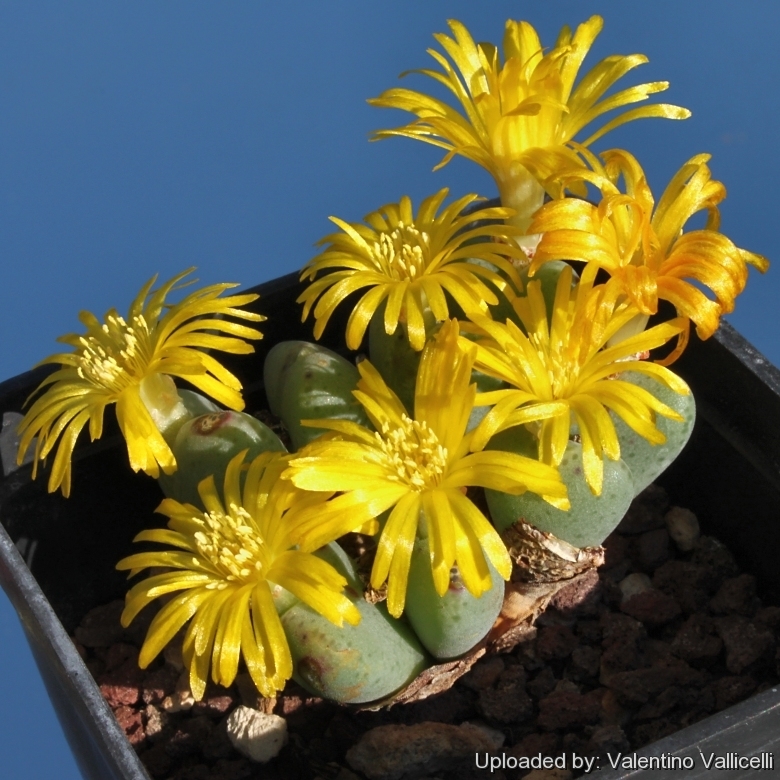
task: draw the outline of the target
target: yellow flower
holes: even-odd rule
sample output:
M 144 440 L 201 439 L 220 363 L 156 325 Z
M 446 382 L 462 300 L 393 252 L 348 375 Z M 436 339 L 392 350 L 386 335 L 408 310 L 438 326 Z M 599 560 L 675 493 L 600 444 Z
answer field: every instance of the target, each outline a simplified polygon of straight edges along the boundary
M 606 91 L 631 69 L 648 61 L 644 55 L 610 56 L 598 63 L 574 86 L 581 64 L 604 23 L 600 16 L 594 16 L 579 26 L 573 36 L 568 26 L 563 28 L 554 47 L 545 54 L 534 27 L 523 21 L 507 20 L 502 61 L 497 48 L 487 43 L 475 43 L 465 26 L 456 20 L 448 21 L 454 38 L 440 33 L 434 36 L 453 63 L 435 49 L 427 50 L 444 72 L 426 69 L 417 71 L 446 86 L 463 108 L 462 114 L 443 101 L 426 94 L 406 89 L 391 89 L 369 101 L 372 105 L 406 110 L 418 116 L 417 120 L 396 129 L 378 131 L 375 138 L 397 135 L 415 138 L 448 150 L 438 169 L 459 153 L 486 168 L 496 180 L 502 203 L 516 210 L 515 223 L 525 230 L 532 213 L 542 204 L 544 192 L 539 183 L 565 161 L 577 161 L 566 145 L 584 128 L 606 112 L 647 99 L 648 95 L 668 89 L 668 82 L 652 82 L 628 88 L 602 99 Z M 674 105 L 657 104 L 631 109 L 615 117 L 581 143 L 588 145 L 619 125 L 643 117 L 687 118 L 691 112 Z
M 367 360 L 358 365 L 362 377 L 355 393 L 377 431 L 344 420 L 318 421 L 317 425 L 333 432 L 312 443 L 291 461 L 287 475 L 298 487 L 308 490 L 342 492 L 324 506 L 297 514 L 295 536 L 304 550 L 318 547 L 325 538 L 335 537 L 388 510 L 392 510 L 382 530 L 371 575 L 371 586 L 377 588 L 388 583 L 388 610 L 399 617 L 404 608 L 411 553 L 419 525 L 429 539 L 433 577 L 438 594 L 444 594 L 449 584 L 451 567 L 457 565 L 468 591 L 477 597 L 492 586 L 486 556 L 505 580 L 509 578 L 512 564 L 502 540 L 485 516 L 465 495 L 466 486 L 481 486 L 513 494 L 531 490 L 562 509 L 568 508 L 565 486 L 555 468 L 516 454 L 494 451 L 472 452 L 472 435 L 465 432 L 477 389 L 470 381 L 476 348 L 467 344 L 465 351 L 458 345 L 458 321 L 450 320 L 426 347 L 421 359 L 415 393 L 415 414 L 413 419 Z
M 366 217 L 367 225 L 348 223 L 334 217 L 330 219 L 344 231 L 326 237 L 320 243 L 329 243 L 328 247 L 304 267 L 301 279 L 313 280 L 319 271 L 328 270 L 326 275 L 310 285 L 297 301 L 304 303 L 303 320 L 307 317 L 315 301 L 322 294 L 314 310 L 315 323 L 314 334 L 318 340 L 336 306 L 352 292 L 367 287 L 372 288 L 363 295 L 351 313 L 347 327 L 347 344 L 350 349 L 358 349 L 369 322 L 381 303 L 387 299 L 384 321 L 387 334 L 394 333 L 400 319 L 406 319 L 411 346 L 419 352 L 425 344 L 423 312 L 428 305 L 436 318 L 443 321 L 449 315 L 444 290 L 467 312 L 486 312 L 486 304 L 497 304 L 497 297 L 481 279 L 486 279 L 503 291 L 507 285 L 506 280 L 493 270 L 466 260 L 474 258 L 486 261 L 500 269 L 521 289 L 521 283 L 515 269 L 506 257 L 524 257 L 517 247 L 493 242 L 492 237 L 513 235 L 513 229 L 499 224 L 472 224 L 477 220 L 503 220 L 512 212 L 502 208 L 480 208 L 464 217 L 463 210 L 480 198 L 470 194 L 453 202 L 436 216 L 449 191 L 445 188 L 423 201 L 415 218 L 410 199 L 405 195 L 398 204 L 390 204 Z
M 257 330 L 220 318 L 226 316 L 260 322 L 266 317 L 236 308 L 258 299 L 254 294 L 218 297 L 236 284 L 217 284 L 192 292 L 177 304 L 166 303 L 166 297 L 192 268 L 152 291 L 156 276 L 146 283 L 130 307 L 127 321 L 112 308 L 101 322 L 86 310 L 78 316 L 87 329 L 85 334 L 68 334 L 57 340 L 73 347 L 74 352 L 51 355 L 39 364 L 58 364 L 62 366 L 39 385 L 34 394 L 48 388 L 31 406 L 18 428 L 21 435 L 18 457 L 20 465 L 33 439 L 37 436 L 33 477 L 37 468 L 37 459 L 44 459 L 59 441 L 47 488 L 51 493 L 60 486 L 64 495 L 69 496 L 71 479 L 71 457 L 78 435 L 88 421 L 91 440 L 101 437 L 105 406 L 115 403 L 118 423 L 126 440 L 131 468 L 158 477 L 160 466 L 165 473 L 172 473 L 176 467 L 174 456 L 159 430 L 160 415 L 179 401 L 171 377 L 181 377 L 228 408 L 242 410 L 241 382 L 205 350 L 214 349 L 235 354 L 254 352 L 254 348 L 243 340 L 263 338 Z
M 224 501 L 220 500 L 212 476 L 202 481 L 198 489 L 206 511 L 166 498 L 156 510 L 169 518 L 168 529 L 146 530 L 137 535 L 135 540 L 163 544 L 169 549 L 133 554 L 116 564 L 119 570 L 130 570 L 130 577 L 147 568 L 165 567 L 168 571 L 150 576 L 128 591 L 121 624 L 126 627 L 149 602 L 167 594 L 179 593 L 164 605 L 151 623 L 139 657 L 139 665 L 145 669 L 189 620 L 183 644 L 183 657 L 190 674 L 190 686 L 196 700 L 203 697 L 210 665 L 213 682 L 229 686 L 236 676 L 240 655 L 259 691 L 267 698 L 282 688 L 292 673 L 292 657 L 273 599 L 284 588 L 337 625 L 359 623 L 359 611 L 342 592 L 348 581 L 329 564 L 312 554 L 295 549 L 290 540 L 289 510 L 302 502 L 305 506 L 323 500 L 323 496 L 301 493 L 288 481 L 279 479 L 289 457 L 278 453 L 262 453 L 249 465 L 242 494 L 240 482 L 246 450 L 229 461 L 224 484 Z
M 574 179 L 584 179 L 600 187 L 603 198 L 598 207 L 572 197 L 547 203 L 535 216 L 530 230 L 544 234 L 529 270 L 531 274 L 546 260 L 571 259 L 592 263 L 608 271 L 611 277 L 607 284 L 610 295 L 626 295 L 643 315 L 657 313 L 659 298 L 671 302 L 679 314 L 695 323 L 701 339 L 709 338 L 718 327 L 720 316 L 733 310 L 735 297 L 745 288 L 749 264 L 764 272 L 769 264 L 766 258 L 738 247 L 718 231 L 720 216 L 717 206 L 727 195 L 723 184 L 712 179 L 706 153 L 693 157 L 674 175 L 654 211 L 654 200 L 642 169 L 634 157 L 625 151 L 611 150 L 603 154 L 604 165 L 593 155 L 581 150 L 593 171 L 571 169 L 559 177 L 564 186 Z M 702 210 L 709 212 L 706 228 L 683 233 L 684 226 L 693 215 Z M 676 350 L 665 362 L 671 363 L 684 348 L 686 339 L 682 337 Z M 715 296 L 713 300 L 687 278 L 710 289 Z M 617 181 L 622 176 L 625 183 L 625 194 L 618 189 Z
M 593 288 L 592 274 L 584 274 L 574 293 L 571 289 L 572 269 L 566 268 L 559 277 L 550 324 L 539 280 L 528 284 L 527 297 L 516 299 L 513 305 L 525 328 L 527 335 L 509 319 L 504 325 L 485 319 L 478 322 L 487 337 L 477 343 L 476 369 L 509 383 L 510 388 L 478 395 L 477 404 L 495 404 L 475 430 L 471 446 L 480 449 L 498 431 L 539 420 L 539 460 L 558 466 L 568 443 L 572 416 L 579 426 L 586 482 L 595 495 L 601 494 L 604 455 L 616 461 L 620 456 L 619 442 L 608 409 L 614 411 L 631 428 L 652 443 L 661 443 L 666 439 L 654 424 L 656 413 L 679 421 L 681 416 L 640 387 L 612 376 L 624 371 L 636 371 L 651 376 L 682 395 L 689 392 L 687 385 L 668 369 L 651 362 L 636 359 L 635 354 L 661 346 L 679 333 L 684 326 L 678 318 L 604 348 L 610 338 L 638 314 L 635 308 L 627 302 L 617 305 L 602 286 Z

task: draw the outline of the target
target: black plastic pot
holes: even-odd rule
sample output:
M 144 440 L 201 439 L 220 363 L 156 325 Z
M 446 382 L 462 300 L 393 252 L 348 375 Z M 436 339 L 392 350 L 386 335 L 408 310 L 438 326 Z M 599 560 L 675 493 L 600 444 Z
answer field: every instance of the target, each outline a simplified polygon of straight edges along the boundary
M 4 472 L 0 487 L 0 581 L 18 612 L 43 679 L 84 776 L 90 780 L 148 780 L 146 773 L 68 637 L 88 609 L 125 595 L 126 581 L 113 565 L 130 550 L 130 541 L 140 529 L 160 523 L 152 514 L 161 497 L 155 480 L 134 474 L 127 468 L 125 448 L 115 424 L 108 421 L 103 439 L 95 443 L 81 442 L 75 453 L 72 497 L 46 494 L 44 477 L 32 482 L 30 465 L 15 468 L 14 428 L 25 399 L 47 373 L 43 368 L 0 383 L 0 410 L 4 423 L 0 443 Z M 776 600 L 780 592 L 780 373 L 726 323 L 713 338 L 704 343 L 694 339 L 675 368 L 693 388 L 699 412 L 694 434 L 684 452 L 660 480 L 676 504 L 691 508 L 704 523 L 703 531 L 728 544 L 743 569 L 756 575 L 764 594 Z M 746 756 L 780 748 L 780 689 L 771 689 L 637 752 L 641 756 L 670 754 L 696 757 L 696 769 L 683 773 L 686 778 L 702 777 L 705 770 L 697 752 L 724 754 L 735 750 Z M 256 354 L 226 361 L 244 384 L 248 412 L 265 407 L 261 370 L 266 352 L 280 339 L 310 339 L 311 323 L 300 324 L 296 299 L 301 289 L 294 274 L 254 288 L 262 296 L 256 308 L 268 317 Z M 593 778 L 680 777 L 678 772 L 616 770 L 603 767 Z M 327 329 L 325 344 L 335 349 L 345 327 L 344 305 Z

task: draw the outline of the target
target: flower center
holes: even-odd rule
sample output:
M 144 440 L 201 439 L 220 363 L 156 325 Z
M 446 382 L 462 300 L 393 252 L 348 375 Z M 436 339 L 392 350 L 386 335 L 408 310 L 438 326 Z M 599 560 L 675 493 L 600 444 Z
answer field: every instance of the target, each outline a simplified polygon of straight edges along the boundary
M 425 272 L 429 250 L 429 234 L 412 226 L 399 222 L 396 228 L 391 233 L 381 233 L 378 241 L 373 244 L 372 251 L 373 257 L 382 273 L 395 280 L 414 280 L 418 278 Z
M 133 318 L 133 325 L 129 326 L 121 316 L 109 313 L 101 329 L 93 329 L 93 334 L 79 337 L 80 351 L 77 355 L 77 372 L 80 377 L 110 391 L 118 392 L 129 384 L 131 378 L 139 378 L 143 376 L 146 363 L 140 341 L 147 341 L 149 329 L 142 315 Z
M 576 384 L 579 377 L 580 366 L 578 361 L 569 356 L 551 352 L 545 357 L 540 350 L 540 358 L 547 363 L 548 376 L 552 387 L 552 398 L 558 399 L 570 397 L 572 389 Z
M 225 577 L 225 582 L 208 586 L 213 588 L 224 589 L 228 582 L 242 581 L 243 582 L 263 580 L 269 564 L 269 551 L 264 541 L 252 524 L 250 514 L 243 508 L 231 504 L 229 515 L 213 512 L 204 514 L 205 529 L 195 533 L 194 538 L 200 555 L 221 571 Z
M 413 420 L 404 414 L 401 426 L 392 429 L 385 423 L 381 434 L 375 433 L 391 480 L 403 483 L 417 491 L 437 485 L 446 468 L 448 452 L 446 448 L 442 446 L 433 430 L 424 422 Z

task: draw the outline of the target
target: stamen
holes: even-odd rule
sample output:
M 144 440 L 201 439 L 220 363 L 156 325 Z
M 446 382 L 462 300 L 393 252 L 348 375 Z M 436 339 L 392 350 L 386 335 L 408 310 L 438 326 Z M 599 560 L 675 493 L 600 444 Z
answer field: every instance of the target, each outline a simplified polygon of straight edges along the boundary
M 447 463 L 447 449 L 441 445 L 436 435 L 425 422 L 413 420 L 404 414 L 401 426 L 391 429 L 389 425 L 385 424 L 381 433 L 375 434 L 381 453 L 381 457 L 388 471 L 391 480 L 403 483 L 417 491 L 437 485 L 445 471 Z
M 382 233 L 372 247 L 374 260 L 382 273 L 395 280 L 414 280 L 424 274 L 429 258 L 429 235 L 425 232 L 399 222 L 397 227 L 391 233 Z
M 77 373 L 79 377 L 114 392 L 119 392 L 133 380 L 143 376 L 146 362 L 140 341 L 148 342 L 149 332 L 142 317 L 133 318 L 135 327 L 129 326 L 121 316 L 110 313 L 106 318 L 106 322 L 92 335 L 80 336 L 79 341 L 81 348 L 78 357 Z
M 200 555 L 221 571 L 226 582 L 241 581 L 245 582 L 262 579 L 264 570 L 268 568 L 268 549 L 256 529 L 252 527 L 250 515 L 241 507 L 231 506 L 231 513 L 227 515 L 215 511 L 204 515 L 205 523 L 204 530 L 193 534 Z

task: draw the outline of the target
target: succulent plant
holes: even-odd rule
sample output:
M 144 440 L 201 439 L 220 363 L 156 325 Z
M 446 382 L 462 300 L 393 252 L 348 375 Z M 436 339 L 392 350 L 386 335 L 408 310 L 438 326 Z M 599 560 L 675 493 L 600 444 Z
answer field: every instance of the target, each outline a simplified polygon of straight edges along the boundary
M 174 593 L 152 624 L 140 658 L 146 665 L 187 622 L 183 650 L 194 692 L 201 697 L 208 678 L 230 685 L 242 658 L 262 695 L 272 696 L 291 676 L 316 695 L 352 705 L 378 702 L 398 692 L 434 661 L 465 655 L 488 634 L 503 606 L 506 580 L 515 594 L 538 573 L 560 580 L 600 561 L 600 545 L 637 495 L 669 465 L 691 436 L 696 410 L 689 386 L 669 368 L 688 342 L 692 322 L 700 339 L 709 338 L 746 284 L 749 265 L 765 272 L 769 261 L 737 246 L 719 232 L 719 209 L 726 188 L 711 177 L 705 154 L 684 163 L 656 205 L 639 161 L 621 149 L 594 155 L 588 145 L 621 123 L 644 117 L 686 118 L 689 111 L 664 103 L 625 110 L 579 144 L 573 138 L 603 112 L 637 103 L 669 86 L 664 82 L 641 84 L 604 97 L 604 90 L 645 59 L 642 55 L 608 57 L 573 84 L 603 21 L 595 15 L 545 50 L 531 24 L 509 20 L 502 48 L 476 43 L 461 22 L 449 22 L 454 37 L 436 36 L 447 56 L 431 50 L 443 72 L 421 71 L 452 91 L 466 114 L 420 91 L 390 89 L 371 103 L 414 113 L 411 123 L 376 135 L 412 137 L 448 150 L 441 166 L 458 153 L 482 165 L 496 180 L 503 205 L 490 206 L 474 193 L 450 201 L 444 187 L 414 208 L 407 195 L 370 213 L 362 224 L 331 218 L 339 230 L 321 240 L 325 248 L 303 268 L 303 320 L 313 313 L 316 340 L 341 302 L 360 291 L 343 339 L 348 350 L 358 350 L 368 332 L 370 359 L 358 364 L 318 344 L 287 340 L 270 349 L 263 370 L 268 405 L 289 431 L 293 456 L 267 426 L 242 411 L 241 384 L 210 352 L 247 353 L 261 333 L 231 318 L 258 323 L 264 317 L 242 309 L 255 295 L 220 296 L 233 285 L 206 286 L 173 305 L 165 301 L 187 272 L 154 289 L 150 280 L 132 304 L 126 321 L 112 309 L 102 321 L 83 312 L 86 334 L 62 337 L 75 351 L 46 359 L 60 367 L 42 383 L 22 423 L 18 461 L 34 445 L 36 463 L 54 452 L 48 490 L 70 491 L 72 453 L 82 428 L 100 437 L 104 408 L 115 403 L 131 467 L 157 477 L 168 498 L 159 506 L 170 527 L 142 532 L 137 538 L 166 548 L 128 556 L 117 567 L 132 573 L 154 570 L 129 591 L 124 623 L 159 596 Z M 377 536 L 368 589 L 387 592 L 387 604 L 367 601 L 354 564 L 335 540 L 353 531 Z M 647 326 L 661 299 L 675 307 L 676 317 Z M 684 231 L 687 222 L 699 211 L 708 212 L 704 229 Z M 177 389 L 173 378 L 185 380 L 228 410 L 193 391 Z M 588 185 L 600 191 L 599 204 L 584 201 Z M 558 566 L 556 548 L 570 557 Z
M 264 363 L 264 382 L 270 410 L 282 420 L 290 436 L 293 450 L 297 450 L 323 433 L 324 429 L 302 425 L 301 420 L 328 419 L 350 420 L 363 425 L 369 424 L 363 408 L 351 393 L 358 385 L 359 375 L 355 365 L 333 351 L 319 345 L 302 341 L 285 341 L 277 344 L 269 352 Z
M 391 617 L 383 603 L 373 604 L 363 599 L 363 588 L 352 562 L 337 544 L 333 543 L 315 553 L 348 579 L 349 584 L 344 592 L 360 613 L 360 622 L 356 625 L 337 626 L 301 602 L 296 602 L 281 613 L 281 620 L 293 659 L 293 678 L 313 694 L 345 704 L 363 704 L 384 699 L 410 683 L 431 661 L 407 622 Z
M 182 502 L 202 507 L 198 487 L 201 481 L 209 476 L 213 476 L 218 484 L 222 484 L 229 462 L 240 452 L 247 451 L 250 460 L 264 452 L 286 452 L 286 448 L 274 432 L 262 422 L 245 413 L 223 410 L 199 415 L 181 424 L 171 447 L 179 467 L 172 475 L 161 474 L 158 480 L 165 494 Z
M 441 596 L 436 589 L 431 572 L 429 540 L 417 538 L 411 558 L 405 613 L 418 638 L 428 651 L 437 659 L 451 659 L 468 652 L 489 632 L 501 610 L 504 596 L 504 581 L 493 566 L 489 563 L 492 586 L 478 597 L 470 593 L 463 582 L 456 567 L 451 570 L 447 591 Z

